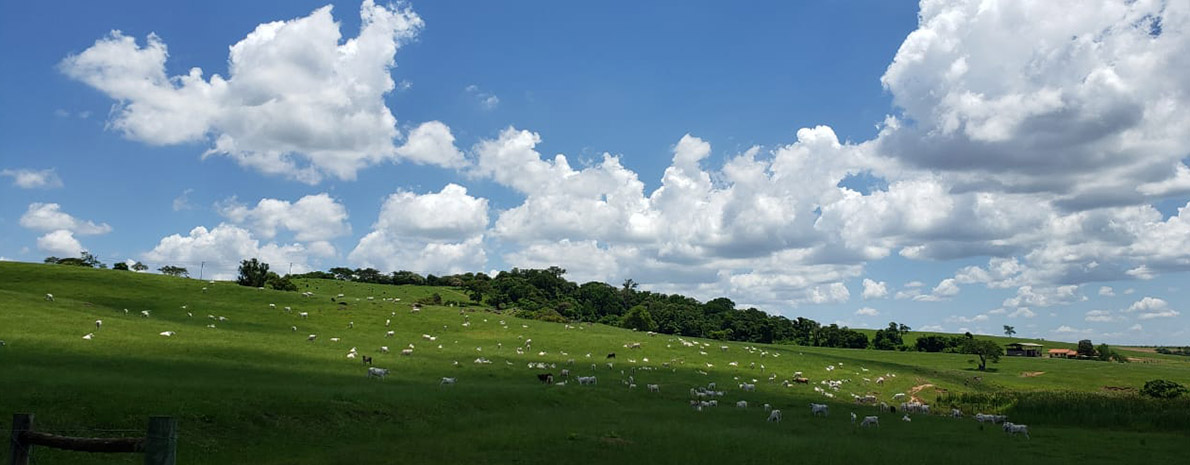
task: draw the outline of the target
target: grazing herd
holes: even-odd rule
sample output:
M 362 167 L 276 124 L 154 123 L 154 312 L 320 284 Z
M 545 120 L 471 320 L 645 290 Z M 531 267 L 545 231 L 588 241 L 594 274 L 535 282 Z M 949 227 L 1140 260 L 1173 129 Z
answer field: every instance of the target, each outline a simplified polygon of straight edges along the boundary
M 700 412 L 718 405 L 719 398 L 725 396 L 725 391 L 717 390 L 716 382 L 709 382 L 706 387 L 690 388 L 690 404 L 693 409 Z M 597 377 L 593 374 L 589 376 L 571 376 L 570 368 L 561 368 L 559 381 L 552 372 L 540 372 L 535 375 L 541 384 L 553 386 L 566 386 L 571 380 L 582 386 L 597 386 Z M 1004 432 L 1010 435 L 1020 435 L 1029 438 L 1028 426 L 1008 422 L 1006 416 L 978 413 L 973 416 L 979 424 L 987 422 L 1001 425 Z M 373 366 L 374 356 L 359 354 L 356 348 L 352 347 L 345 357 L 354 361 L 358 356 L 366 367 L 366 378 L 384 380 L 390 373 L 390 369 Z M 640 372 L 648 372 L 659 368 L 648 365 L 638 365 L 636 357 L 627 357 L 630 374 L 620 369 L 621 382 L 631 390 L 637 387 L 635 376 Z M 851 380 L 847 379 L 824 379 L 812 387 L 815 392 L 831 399 Z M 913 398 L 899 404 L 903 422 L 911 422 L 910 413 L 930 415 L 930 406 Z M 851 394 L 856 405 L 876 407 L 881 412 L 897 412 L 896 408 L 870 394 L 859 395 Z M 852 411 L 851 424 L 864 428 L 880 426 L 879 416 L 871 415 L 860 417 Z M 707 342 L 692 341 L 677 337 L 668 342 L 680 342 L 682 346 L 695 348 L 700 355 L 706 355 L 711 346 Z M 796 385 L 811 385 L 810 380 L 799 370 L 780 384 L 788 389 Z M 774 408 L 770 403 L 763 403 L 767 422 L 780 423 L 783 418 L 782 410 Z M 757 379 L 743 380 L 736 376 L 739 392 L 755 395 L 757 388 Z M 829 417 L 830 405 L 824 403 L 809 403 L 811 417 Z M 749 346 L 742 349 L 749 354 L 775 358 L 780 357 L 780 353 Z M 873 380 L 862 378 L 865 383 L 871 382 L 878 386 L 884 386 L 896 374 L 888 373 Z M 532 347 L 532 339 L 527 339 L 516 347 L 516 353 L 521 356 Z M 643 352 L 642 342 L 629 342 L 622 345 L 632 353 Z M 454 386 L 459 380 L 454 376 L 444 376 L 439 379 L 439 386 Z M 528 367 L 535 369 L 558 368 L 556 363 L 531 362 Z M 617 354 L 613 352 L 608 352 L 605 357 L 607 369 L 613 371 Z M 660 365 L 675 372 L 674 364 L 685 364 L 687 360 L 676 358 Z M 715 365 L 710 363 L 700 363 L 696 372 L 706 376 Z M 661 393 L 661 385 L 657 383 L 645 383 L 648 393 Z M 414 345 L 410 344 L 401 350 L 400 355 L 410 357 L 414 355 Z M 739 400 L 735 402 L 736 409 L 747 410 L 750 406 L 748 400 Z M 767 369 L 765 365 L 752 362 L 747 367 L 763 372 Z M 831 373 L 843 367 L 843 363 L 826 366 L 826 372 Z M 422 333 L 422 340 L 426 342 L 437 342 L 438 337 Z M 492 364 L 491 360 L 479 356 L 474 362 L 478 365 Z M 959 409 L 951 409 L 948 416 L 961 419 L 963 415 Z M 95 331 L 100 331 L 105 324 L 101 318 L 94 321 Z M 384 338 L 396 338 L 396 330 L 385 330 Z M 170 330 L 158 333 L 164 337 L 173 337 L 178 333 Z M 309 312 L 296 312 L 299 318 L 307 321 L 310 317 Z M 142 318 L 151 318 L 151 310 L 144 310 L 139 312 Z M 380 354 L 389 354 L 389 346 L 380 346 L 378 350 Z M 892 395 L 892 400 L 902 400 L 907 396 L 903 393 Z M 460 311 L 464 315 L 463 327 L 470 327 L 469 316 Z M 319 337 L 315 334 L 309 334 L 305 340 L 312 343 Z M 393 325 L 392 319 L 385 318 L 383 327 L 388 328 Z M 46 293 L 44 301 L 55 302 L 53 294 Z M 774 384 L 778 378 L 775 372 L 766 378 Z M 83 340 L 92 340 L 96 333 L 92 332 L 83 336 Z M 208 315 L 211 320 L 227 321 L 227 318 Z M 724 352 L 731 350 L 728 345 L 719 345 L 719 351 Z M 727 366 L 740 367 L 739 361 L 731 361 Z M 330 337 L 329 342 L 341 342 L 341 337 Z M 417 313 L 422 309 L 415 304 L 410 312 Z M 297 333 L 298 326 L 290 326 L 290 333 Z M 567 360 L 566 365 L 574 366 L 574 358 Z M 355 329 L 353 321 L 348 323 L 347 329 Z M 502 319 L 499 325 L 505 329 L 509 328 Z M 285 313 L 292 313 L 292 307 L 284 307 Z M 599 370 L 593 362 L 590 367 L 593 372 Z M 547 356 L 547 351 L 539 351 L 538 356 Z M 303 297 L 312 297 L 313 293 L 306 292 Z M 276 309 L 276 304 L 268 304 L 269 308 Z M 649 358 L 642 358 L 642 362 L 648 364 Z M 566 329 L 573 329 L 577 326 L 566 325 Z M 453 365 L 459 367 L 459 362 L 454 360 Z M 477 347 L 476 352 L 482 352 L 482 347 Z M 396 302 L 401 299 L 384 299 Z M 4 342 L 0 340 L 0 347 L 5 346 Z M 560 351 L 563 356 L 569 355 L 564 351 Z M 497 351 L 503 344 L 497 343 Z M 592 354 L 587 352 L 586 357 L 590 358 Z M 205 294 L 208 288 L 202 287 Z M 657 335 L 650 331 L 649 336 Z M 704 364 L 707 370 L 700 369 Z M 337 297 L 343 299 L 343 293 Z M 527 330 L 528 325 L 521 325 Z M 864 372 L 870 371 L 861 367 Z

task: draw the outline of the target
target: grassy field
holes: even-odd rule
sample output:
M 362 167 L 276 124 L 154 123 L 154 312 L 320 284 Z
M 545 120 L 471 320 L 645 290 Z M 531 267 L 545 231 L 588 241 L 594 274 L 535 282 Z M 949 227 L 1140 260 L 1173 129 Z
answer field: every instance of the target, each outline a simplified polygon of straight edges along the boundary
M 598 325 L 563 325 L 516 319 L 475 308 L 428 307 L 414 314 L 409 303 L 438 291 L 446 299 L 466 300 L 463 294 L 444 288 L 369 285 L 321 280 L 299 281 L 299 290 L 312 296 L 128 272 L 0 262 L 0 369 L 0 413 L 35 412 L 39 430 L 82 436 L 103 436 L 110 430 L 143 430 L 149 415 L 172 415 L 179 419 L 179 463 L 344 464 L 369 463 L 770 463 L 804 459 L 819 463 L 1128 463 L 1177 462 L 1190 438 L 1190 400 L 1159 404 L 1121 394 L 1105 394 L 1104 386 L 1136 388 L 1157 377 L 1190 385 L 1190 361 L 1137 352 L 1150 363 L 1115 364 L 1067 360 L 1008 358 L 978 373 L 965 355 L 723 343 L 658 335 L 654 336 Z M 883 413 L 879 430 L 853 428 L 848 414 L 875 415 L 875 408 L 851 405 L 849 394 L 876 394 L 882 401 L 908 391 L 948 413 L 948 403 L 997 409 L 1030 427 L 1031 440 L 1007 436 L 996 427 L 981 428 L 973 419 L 916 415 L 910 424 Z M 554 363 L 559 382 L 561 369 L 599 377 L 597 386 L 541 385 L 530 362 Z M 94 456 L 38 449 L 35 463 L 139 463 L 135 455 Z M 710 381 L 726 391 L 720 406 L 696 413 L 688 405 L 690 388 Z M 386 380 L 367 379 L 362 362 L 345 358 L 352 346 L 393 372 Z M 848 380 L 832 400 L 811 389 L 824 379 Z M 785 387 L 767 378 L 789 379 L 798 370 L 816 384 Z M 763 402 L 784 410 L 784 422 L 766 424 Z M 808 402 L 830 403 L 830 417 L 811 418 Z M 736 389 L 737 382 L 758 380 L 755 393 Z M 438 386 L 442 376 L 457 377 L 456 386 Z M 623 384 L 634 368 L 637 390 Z M 647 393 L 644 384 L 660 384 L 661 393 Z M 892 374 L 881 387 L 869 380 Z M 747 410 L 733 407 L 738 399 L 750 402 Z M 641 350 L 624 348 L 630 342 L 642 342 Z M 397 354 L 412 343 L 413 356 Z M 609 369 L 605 355 L 617 353 Z M 527 338 L 532 347 L 517 355 Z M 492 364 L 472 363 L 480 356 Z

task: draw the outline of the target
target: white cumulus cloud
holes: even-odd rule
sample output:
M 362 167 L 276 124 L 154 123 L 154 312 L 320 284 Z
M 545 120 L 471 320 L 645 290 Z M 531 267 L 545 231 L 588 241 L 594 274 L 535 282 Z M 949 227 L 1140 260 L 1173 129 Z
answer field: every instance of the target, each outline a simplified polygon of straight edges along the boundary
M 871 279 L 865 278 L 862 282 L 863 287 L 862 294 L 862 298 L 867 299 L 882 298 L 888 295 L 887 283 L 883 281 L 878 282 Z
M 85 249 L 69 230 L 54 230 L 40 237 L 36 240 L 37 248 L 52 255 L 64 257 L 75 257 L 80 256 Z
M 277 234 L 278 230 L 283 229 L 293 232 L 295 240 L 304 242 L 313 241 L 324 241 L 350 234 L 351 230 L 345 206 L 325 193 L 313 195 L 307 195 L 294 202 L 268 198 L 262 199 L 253 207 L 238 203 L 234 198 L 219 205 L 219 213 L 234 223 L 249 226 L 255 235 L 264 239 L 273 239 Z
M 227 77 L 216 74 L 206 78 L 200 68 L 191 68 L 186 75 L 170 76 L 166 74 L 167 47 L 160 37 L 151 33 L 143 45 L 116 30 L 83 51 L 64 58 L 59 67 L 65 74 L 100 91 L 118 102 L 109 125 L 128 138 L 154 145 L 208 141 L 212 144 L 206 154 L 227 155 L 242 165 L 264 173 L 282 175 L 308 183 L 317 183 L 326 175 L 350 181 L 360 169 L 387 160 L 402 159 L 451 167 L 460 165 L 458 152 L 446 147 L 453 139 L 442 123 L 418 127 L 404 147 L 395 146 L 400 137 L 396 120 L 383 98 L 396 88 L 391 75 L 399 47 L 415 38 L 425 22 L 408 7 L 386 7 L 364 0 L 360 8 L 361 27 L 358 36 L 344 40 L 328 6 L 319 8 L 306 17 L 263 23 L 229 49 Z
M 52 231 L 65 230 L 77 235 L 96 235 L 109 233 L 112 229 L 110 225 L 103 223 L 97 224 L 93 222 L 76 218 L 62 211 L 60 205 L 56 203 L 32 203 L 21 217 L 19 221 L 20 225 L 26 228 L 41 231 Z
M 13 181 L 13 185 L 25 189 L 44 189 L 59 188 L 63 186 L 62 181 L 54 169 L 37 170 L 21 169 L 5 169 L 0 171 L 0 176 L 12 177 Z

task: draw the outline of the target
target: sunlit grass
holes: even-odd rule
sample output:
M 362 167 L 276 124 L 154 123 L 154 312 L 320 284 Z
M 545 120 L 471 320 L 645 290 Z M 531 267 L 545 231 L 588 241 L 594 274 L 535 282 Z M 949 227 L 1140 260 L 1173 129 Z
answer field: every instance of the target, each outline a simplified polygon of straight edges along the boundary
M 966 355 L 754 345 L 697 340 L 699 348 L 685 347 L 673 336 L 652 336 L 599 325 L 574 326 L 521 320 L 476 309 L 429 307 L 414 315 L 409 304 L 437 292 L 446 300 L 465 300 L 465 294 L 448 288 L 370 285 L 330 281 L 298 281 L 299 291 L 315 292 L 315 297 L 218 283 L 112 271 L 0 262 L 0 362 L 0 413 L 34 412 L 41 430 L 140 429 L 149 415 L 171 415 L 180 419 L 179 463 L 556 463 L 560 462 L 691 463 L 770 463 L 804 457 L 818 463 L 1126 463 L 1137 457 L 1177 457 L 1188 433 L 1184 421 L 1163 422 L 1151 409 L 1134 412 L 1096 396 L 1105 386 L 1140 387 L 1147 379 L 1164 378 L 1190 385 L 1190 363 L 1161 358 L 1152 363 L 1117 364 L 1067 360 L 1006 358 L 989 373 L 975 372 Z M 989 404 L 1030 424 L 1032 440 L 1010 437 L 967 419 L 915 416 L 912 423 L 899 422 L 900 415 L 882 414 L 880 430 L 857 430 L 850 425 L 848 413 L 875 414 L 874 409 L 849 405 L 849 393 L 878 395 L 882 400 L 924 384 L 917 396 L 930 403 L 949 393 L 1038 392 L 1029 402 Z M 562 368 L 599 378 L 598 386 L 545 386 L 538 382 L 529 362 L 552 363 L 559 382 Z M 816 382 L 825 379 L 850 379 L 831 401 L 803 384 L 788 388 L 766 380 L 774 372 L 784 381 L 797 370 Z M 699 413 L 688 408 L 689 388 L 712 381 L 727 391 L 719 407 Z M 36 463 L 137 463 L 137 456 L 92 456 L 39 450 Z M 367 380 L 362 362 L 345 357 L 352 346 L 393 371 L 385 381 Z M 766 424 L 762 404 L 768 402 L 786 413 L 782 424 Z M 831 402 L 830 418 L 810 418 L 807 402 Z M 622 385 L 633 367 L 656 367 L 635 372 L 637 391 Z M 756 393 L 742 393 L 735 384 L 758 379 Z M 438 386 L 443 375 L 459 378 L 456 386 Z M 514 351 L 527 338 L 534 342 L 521 356 Z M 662 386 L 659 395 L 643 389 L 652 382 Z M 748 400 L 750 409 L 735 409 L 736 400 Z M 627 342 L 643 342 L 640 350 L 625 349 Z M 493 361 L 485 366 L 472 363 L 478 356 Z M 877 387 L 876 376 L 896 374 Z M 397 355 L 413 343 L 413 356 Z

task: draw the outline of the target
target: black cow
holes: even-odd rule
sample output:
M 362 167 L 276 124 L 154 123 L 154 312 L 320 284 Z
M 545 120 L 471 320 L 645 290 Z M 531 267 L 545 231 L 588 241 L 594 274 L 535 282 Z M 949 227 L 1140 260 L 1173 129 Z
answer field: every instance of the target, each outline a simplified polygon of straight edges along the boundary
M 609 353 L 606 357 L 606 359 L 612 359 L 616 358 L 616 354 L 613 352 L 614 353 Z

